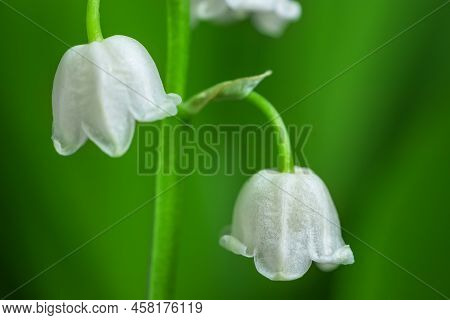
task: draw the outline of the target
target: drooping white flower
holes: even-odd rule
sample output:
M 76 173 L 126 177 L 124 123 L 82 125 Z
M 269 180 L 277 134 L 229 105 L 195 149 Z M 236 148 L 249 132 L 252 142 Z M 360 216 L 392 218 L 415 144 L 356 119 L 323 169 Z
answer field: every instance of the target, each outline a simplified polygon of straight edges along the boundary
M 63 57 L 58 67 L 54 80 L 52 97 L 53 113 L 53 133 L 52 137 L 56 151 L 62 155 L 70 155 L 79 149 L 89 138 L 107 154 L 114 157 L 119 156 L 126 152 L 132 140 L 135 125 L 135 121 L 154 121 L 177 114 L 176 106 L 181 103 L 181 98 L 175 94 L 166 94 L 155 63 L 145 48 L 136 40 L 123 36 L 114 36 L 104 40 L 74 47 L 68 50 Z
M 296 20 L 301 16 L 301 7 L 299 3 L 293 0 L 191 0 L 191 15 L 194 22 L 198 20 L 208 20 L 220 22 L 224 22 L 243 19 L 250 16 L 258 30 L 262 33 L 272 36 L 280 36 L 283 32 L 287 24 Z
M 352 264 L 354 260 L 353 254 L 349 246 L 345 244 L 342 238 L 337 212 L 327 188 L 321 179 L 309 169 L 295 167 L 295 173 L 281 173 L 271 170 L 263 170 L 252 177 L 244 186 L 241 191 L 235 206 L 231 234 L 223 236 L 220 241 L 221 245 L 232 252 L 247 257 L 253 257 L 258 271 L 268 279 L 285 281 L 299 278 L 307 272 L 313 260 L 322 271 L 329 271 L 341 264 Z

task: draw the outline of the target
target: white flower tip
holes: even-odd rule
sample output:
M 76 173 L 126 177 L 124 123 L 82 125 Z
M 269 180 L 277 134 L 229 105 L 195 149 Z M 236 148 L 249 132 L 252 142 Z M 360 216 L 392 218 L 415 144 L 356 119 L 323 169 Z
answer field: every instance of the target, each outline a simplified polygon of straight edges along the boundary
M 240 241 L 234 237 L 229 235 L 225 235 L 220 238 L 219 244 L 224 248 L 235 254 L 240 255 L 247 256 L 245 257 L 250 257 L 252 256 L 247 253 L 247 246 L 246 246 Z
M 277 5 L 275 10 L 277 14 L 287 20 L 298 20 L 301 15 L 302 11 L 301 7 L 299 3 L 294 1 L 282 1 Z
M 346 265 L 353 264 L 355 260 L 354 261 L 354 256 L 352 251 L 349 245 L 345 245 L 335 251 L 330 260 L 337 264 Z
M 290 281 L 295 280 L 301 277 L 302 276 L 286 274 L 285 272 L 275 272 L 277 273 L 269 274 L 263 274 L 264 276 L 273 281 Z
M 353 264 L 355 261 L 353 253 L 349 245 L 345 245 L 345 246 L 338 250 L 339 257 L 341 260 L 341 264 L 346 265 Z
M 166 95 L 166 96 L 164 101 L 158 103 L 157 107 L 152 104 L 152 108 L 143 108 L 137 113 L 135 109 L 134 116 L 136 120 L 143 122 L 151 122 L 161 120 L 168 117 L 175 116 L 178 112 L 177 105 L 181 104 L 182 100 L 180 96 L 176 94 L 170 93 Z
M 117 147 L 105 149 L 102 149 L 107 155 L 113 158 L 118 158 L 122 156 L 127 152 L 128 148 L 128 146 L 125 148 L 121 148 Z
M 167 93 L 168 102 L 170 101 L 175 107 L 182 103 L 182 97 L 177 94 L 173 93 L 169 93 L 168 95 Z M 176 112 L 175 113 L 176 115 Z
M 60 141 L 57 138 L 53 137 L 52 138 L 52 139 L 54 147 L 58 154 L 62 155 L 63 156 L 69 156 L 76 152 L 79 149 L 77 148 L 64 147 Z
M 336 269 L 340 265 L 349 265 L 354 263 L 355 261 L 353 253 L 349 245 L 345 245 L 338 249 L 330 256 L 323 257 L 319 257 L 316 262 L 317 267 L 322 271 L 328 272 Z
M 349 251 L 348 249 L 346 256 L 346 260 L 341 260 L 343 261 L 339 264 L 329 263 L 316 263 L 317 266 L 321 271 L 325 272 L 329 272 L 333 271 L 339 267 L 339 265 L 347 265 L 352 264 L 354 263 L 354 259 L 353 254 L 350 249 Z
M 269 257 L 257 253 L 254 260 L 256 269 L 260 274 L 269 279 L 273 281 L 292 281 L 301 278 L 309 269 L 312 263 L 311 260 L 300 260 L 295 257 L 289 257 L 290 262 L 286 261 L 276 266 L 272 264 Z
M 210 7 L 210 6 L 207 2 L 201 2 L 197 7 L 196 14 L 197 18 L 206 20 L 214 16 L 213 15 L 211 12 Z

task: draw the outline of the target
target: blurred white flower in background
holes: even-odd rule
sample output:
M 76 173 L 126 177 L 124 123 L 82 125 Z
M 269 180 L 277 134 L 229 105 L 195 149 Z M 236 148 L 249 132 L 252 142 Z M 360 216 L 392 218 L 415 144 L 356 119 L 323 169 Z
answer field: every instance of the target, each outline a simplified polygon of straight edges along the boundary
M 288 23 L 298 20 L 301 14 L 301 7 L 299 3 L 293 0 L 191 0 L 191 15 L 193 23 L 199 20 L 203 20 L 221 22 L 225 22 L 244 19 L 250 17 L 258 30 L 262 33 L 267 35 L 276 37 L 282 34 Z
M 135 125 L 135 120 L 145 122 L 159 120 L 177 113 L 177 105 L 181 103 L 181 98 L 175 94 L 166 94 L 155 63 L 145 48 L 137 41 L 131 38 L 123 36 L 114 36 L 104 40 L 74 47 L 68 50 L 63 57 L 58 67 L 54 80 L 52 97 L 53 115 L 53 138 L 55 149 L 62 155 L 70 155 L 79 149 L 89 138 L 102 150 L 110 156 L 115 157 L 123 155 L 128 149 L 133 137 Z
M 243 187 L 235 205 L 231 234 L 223 236 L 220 241 L 222 246 L 236 254 L 254 258 L 256 268 L 263 275 L 272 280 L 285 281 L 297 279 L 304 275 L 314 261 L 321 270 L 326 271 L 332 270 L 341 264 L 350 264 L 354 263 L 353 251 L 343 241 L 337 212 L 327 188 L 321 179 L 309 169 L 295 167 L 295 173 L 282 173 L 271 170 L 263 170 L 252 177 Z

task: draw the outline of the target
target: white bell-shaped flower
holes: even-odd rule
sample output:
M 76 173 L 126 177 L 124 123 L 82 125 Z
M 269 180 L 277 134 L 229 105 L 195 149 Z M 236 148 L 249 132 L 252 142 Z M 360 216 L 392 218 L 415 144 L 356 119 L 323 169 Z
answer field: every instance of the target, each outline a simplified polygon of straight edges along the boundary
M 299 3 L 293 0 L 191 0 L 191 13 L 193 21 L 202 20 L 208 20 L 222 22 L 242 19 L 248 16 L 250 16 L 258 30 L 262 33 L 272 36 L 280 36 L 283 32 L 287 24 L 296 20 L 301 16 L 301 7 Z
M 126 152 L 132 140 L 135 126 L 135 120 L 145 122 L 159 120 L 177 113 L 177 105 L 181 103 L 181 98 L 175 94 L 166 94 L 157 67 L 147 50 L 136 40 L 123 36 L 114 36 L 104 40 L 74 47 L 68 50 L 63 57 L 58 67 L 54 81 L 52 98 L 53 112 L 53 134 L 52 138 L 57 152 L 63 155 L 70 155 L 79 149 L 89 138 L 105 152 L 110 156 L 115 157 L 120 156 Z
M 353 254 L 349 246 L 344 243 L 341 233 L 339 220 L 337 212 L 327 188 L 321 179 L 309 169 L 295 167 L 295 173 L 282 173 L 271 170 L 263 170 L 252 177 L 243 187 L 235 205 L 231 234 L 223 236 L 220 241 L 221 245 L 232 252 L 247 257 L 253 257 L 257 270 L 268 279 L 284 281 L 297 279 L 306 273 L 313 260 L 322 271 L 329 271 L 341 264 L 354 264 Z

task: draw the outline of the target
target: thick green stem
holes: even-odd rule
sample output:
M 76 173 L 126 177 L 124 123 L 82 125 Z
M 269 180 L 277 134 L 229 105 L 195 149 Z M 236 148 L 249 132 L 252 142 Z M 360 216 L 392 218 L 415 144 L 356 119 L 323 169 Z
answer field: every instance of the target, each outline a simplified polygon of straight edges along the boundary
M 188 64 L 188 60 L 190 23 L 190 0 L 167 0 L 167 10 L 168 14 L 167 19 L 167 64 L 166 87 L 167 91 L 176 93 L 184 97 L 186 86 Z
M 251 92 L 246 98 L 247 101 L 251 103 L 255 106 L 260 109 L 269 120 L 275 131 L 277 136 L 278 158 L 278 168 L 280 172 L 293 173 L 294 171 L 294 164 L 289 135 L 287 129 L 278 112 L 275 108 L 267 99 L 255 92 Z
M 89 43 L 96 41 L 104 40 L 103 39 L 100 22 L 100 14 L 99 12 L 100 0 L 88 0 L 87 7 L 86 23 L 88 40 Z
M 178 120 L 173 117 L 162 121 L 162 127 L 167 130 L 160 130 L 160 166 L 156 184 L 157 194 L 164 193 L 156 199 L 154 226 L 152 255 L 150 271 L 150 289 L 148 299 L 172 299 L 174 295 L 176 271 L 176 260 L 179 241 L 178 237 L 182 210 L 183 210 L 181 199 L 183 195 L 178 184 L 180 177 L 175 171 L 179 157 L 179 148 L 170 148 L 170 138 L 177 139 L 172 133 L 175 125 L 179 124 Z M 184 96 L 188 63 L 189 39 L 189 15 L 190 9 L 189 0 L 167 0 L 168 22 L 168 34 L 166 90 Z

